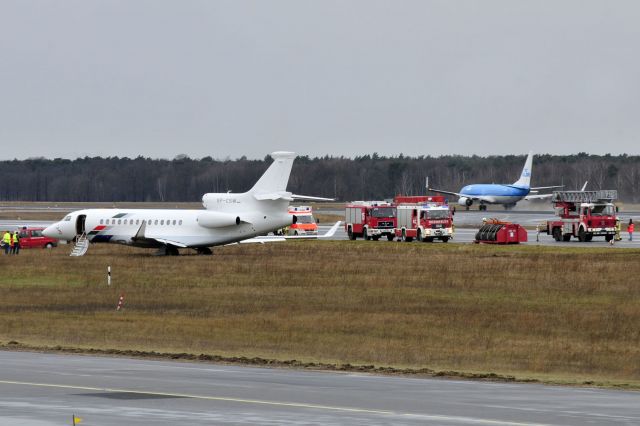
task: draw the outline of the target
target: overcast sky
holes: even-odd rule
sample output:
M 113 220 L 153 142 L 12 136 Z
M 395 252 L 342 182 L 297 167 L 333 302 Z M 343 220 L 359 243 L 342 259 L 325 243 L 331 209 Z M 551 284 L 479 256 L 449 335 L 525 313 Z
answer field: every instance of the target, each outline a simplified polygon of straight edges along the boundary
M 0 0 L 0 158 L 107 156 L 144 156 L 172 158 L 176 155 L 261 158 L 273 150 L 292 150 L 300 154 L 353 156 L 368 153 L 418 155 L 461 154 L 522 154 L 530 150 L 558 154 L 579 152 L 640 154 L 640 1 L 513 1 L 398 1 L 323 1 L 63 0 Z

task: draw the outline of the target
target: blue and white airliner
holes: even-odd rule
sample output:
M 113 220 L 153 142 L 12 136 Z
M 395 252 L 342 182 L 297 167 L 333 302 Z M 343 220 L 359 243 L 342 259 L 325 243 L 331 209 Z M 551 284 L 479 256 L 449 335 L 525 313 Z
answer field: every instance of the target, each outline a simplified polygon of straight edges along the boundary
M 514 207 L 518 201 L 524 200 L 551 198 L 552 194 L 536 194 L 538 190 L 545 189 L 557 188 L 562 186 L 534 187 L 530 187 L 533 153 L 530 151 L 527 157 L 521 174 L 519 180 L 512 184 L 473 184 L 465 186 L 458 192 L 451 192 L 428 187 L 429 191 L 457 196 L 459 205 L 464 206 L 468 209 L 474 202 L 478 202 L 480 210 L 486 210 L 486 204 L 501 204 L 507 209 Z

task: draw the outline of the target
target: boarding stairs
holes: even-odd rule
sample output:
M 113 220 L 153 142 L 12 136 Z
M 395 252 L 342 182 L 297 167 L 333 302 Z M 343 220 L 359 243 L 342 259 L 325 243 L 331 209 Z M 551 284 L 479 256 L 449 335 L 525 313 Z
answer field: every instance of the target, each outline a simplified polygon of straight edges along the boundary
M 89 241 L 87 238 L 86 233 L 83 233 L 76 238 L 75 244 L 71 252 L 70 256 L 75 257 L 79 257 L 84 255 L 87 251 L 89 247 Z

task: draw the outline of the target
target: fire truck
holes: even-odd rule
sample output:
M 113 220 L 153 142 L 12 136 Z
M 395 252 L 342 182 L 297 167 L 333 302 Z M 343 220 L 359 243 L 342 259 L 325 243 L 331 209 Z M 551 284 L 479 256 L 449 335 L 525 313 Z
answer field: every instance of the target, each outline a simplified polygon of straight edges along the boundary
M 397 205 L 397 225 L 395 231 L 395 235 L 404 241 L 411 242 L 415 237 L 418 241 L 433 242 L 436 238 L 447 243 L 453 236 L 453 216 L 443 196 L 431 196 L 429 197 L 396 197 Z
M 290 206 L 288 209 L 288 213 L 295 216 L 297 220 L 293 224 L 289 226 L 286 232 L 290 235 L 317 235 L 318 231 L 318 227 L 316 221 L 313 216 L 312 209 L 310 206 Z
M 381 237 L 385 237 L 392 242 L 395 236 L 394 231 L 396 224 L 396 209 L 394 205 L 390 203 L 381 201 L 355 201 L 345 207 L 345 228 L 350 240 L 354 240 L 358 237 L 362 237 L 366 240 L 372 239 L 377 241 Z
M 600 190 L 596 191 L 554 191 L 551 199 L 554 204 L 555 213 L 560 218 L 546 222 L 546 233 L 553 236 L 556 241 L 570 241 L 572 236 L 583 242 L 590 242 L 594 236 L 604 236 L 607 243 L 615 237 L 616 229 L 617 209 L 613 202 L 617 197 L 617 190 Z

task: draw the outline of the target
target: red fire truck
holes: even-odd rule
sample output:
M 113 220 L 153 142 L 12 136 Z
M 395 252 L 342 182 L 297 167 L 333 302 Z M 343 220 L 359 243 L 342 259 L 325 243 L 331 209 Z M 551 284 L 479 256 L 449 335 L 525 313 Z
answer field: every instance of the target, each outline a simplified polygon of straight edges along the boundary
M 590 242 L 594 236 L 604 236 L 607 243 L 615 237 L 616 229 L 617 209 L 613 202 L 617 197 L 617 190 L 601 190 L 597 191 L 554 191 L 552 198 L 555 212 L 559 219 L 548 221 L 546 225 L 546 233 L 553 236 L 556 241 L 570 241 L 572 236 L 583 242 Z
M 395 236 L 394 231 L 396 224 L 396 207 L 390 203 L 379 201 L 355 201 L 345 207 L 345 230 L 351 240 L 361 237 L 367 240 L 372 239 L 377 241 L 381 237 L 385 236 L 389 241 L 393 241 Z
M 437 239 L 447 243 L 453 236 L 453 216 L 443 196 L 431 196 L 429 197 L 396 197 L 397 207 L 397 225 L 395 231 L 395 235 L 403 240 L 409 242 L 415 238 L 419 241 L 432 242 Z

